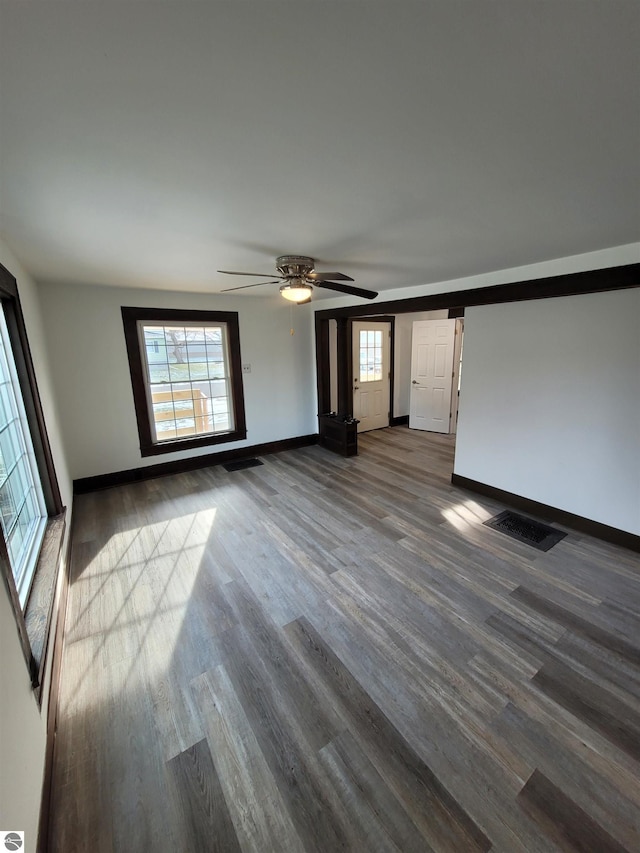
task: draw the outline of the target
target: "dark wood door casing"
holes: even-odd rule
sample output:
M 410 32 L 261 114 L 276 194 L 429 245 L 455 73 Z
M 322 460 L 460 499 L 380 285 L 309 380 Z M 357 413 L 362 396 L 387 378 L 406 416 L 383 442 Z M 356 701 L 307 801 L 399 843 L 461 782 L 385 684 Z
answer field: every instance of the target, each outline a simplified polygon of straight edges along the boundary
M 316 348 L 316 371 L 318 395 L 318 413 L 329 412 L 331 403 L 330 393 L 329 319 L 338 322 L 338 413 L 352 415 L 351 383 L 351 320 L 369 318 L 380 321 L 396 314 L 448 309 L 450 318 L 464 316 L 464 308 L 548 298 L 556 298 L 640 287 L 640 263 L 548 277 L 506 284 L 369 304 L 315 311 Z

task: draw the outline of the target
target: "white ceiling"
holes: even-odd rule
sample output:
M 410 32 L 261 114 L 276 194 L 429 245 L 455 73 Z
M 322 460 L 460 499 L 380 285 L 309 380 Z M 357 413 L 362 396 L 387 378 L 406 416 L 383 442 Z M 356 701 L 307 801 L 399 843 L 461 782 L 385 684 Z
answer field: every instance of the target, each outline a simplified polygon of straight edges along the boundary
M 492 0 L 289 2 L 134 2 L 32 2 L 0 0 L 0 228 L 8 245 L 37 280 L 213 292 L 253 280 L 219 276 L 217 268 L 271 273 L 277 253 L 305 253 L 317 258 L 316 269 L 342 270 L 363 287 L 379 290 L 436 282 L 630 243 L 640 239 L 639 3 L 595 0 Z M 255 295 L 278 292 L 275 285 L 242 292 Z

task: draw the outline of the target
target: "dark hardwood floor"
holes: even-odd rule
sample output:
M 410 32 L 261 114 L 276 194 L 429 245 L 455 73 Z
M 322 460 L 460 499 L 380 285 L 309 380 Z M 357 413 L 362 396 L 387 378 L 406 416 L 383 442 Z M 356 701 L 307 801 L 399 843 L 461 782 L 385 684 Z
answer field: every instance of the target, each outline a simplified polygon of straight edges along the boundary
M 360 456 L 346 460 L 316 446 L 269 456 L 261 467 L 233 473 L 215 467 L 77 497 L 53 786 L 51 851 L 147 851 L 291 853 L 295 851 L 426 851 L 530 853 L 557 851 L 640 851 L 640 568 L 637 554 L 573 532 L 545 554 L 480 524 L 504 507 L 451 486 L 453 439 L 396 428 L 360 435 Z

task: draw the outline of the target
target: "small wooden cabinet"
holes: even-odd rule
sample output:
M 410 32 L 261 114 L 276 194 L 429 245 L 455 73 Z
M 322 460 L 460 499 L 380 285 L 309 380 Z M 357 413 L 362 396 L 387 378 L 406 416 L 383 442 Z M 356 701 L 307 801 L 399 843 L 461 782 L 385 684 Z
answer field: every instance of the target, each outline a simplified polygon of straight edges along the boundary
M 354 456 L 358 454 L 357 443 L 357 430 L 358 420 L 350 418 L 344 416 L 332 413 L 319 415 L 319 444 L 323 447 L 346 457 Z

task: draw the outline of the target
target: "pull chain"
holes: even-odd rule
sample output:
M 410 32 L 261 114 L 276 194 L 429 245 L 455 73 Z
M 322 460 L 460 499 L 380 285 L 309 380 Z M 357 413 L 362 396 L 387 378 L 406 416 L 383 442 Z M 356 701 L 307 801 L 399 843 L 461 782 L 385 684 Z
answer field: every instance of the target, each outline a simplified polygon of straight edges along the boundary
M 293 325 L 293 314 L 294 306 L 292 302 L 290 305 L 290 334 L 292 337 L 295 333 Z

